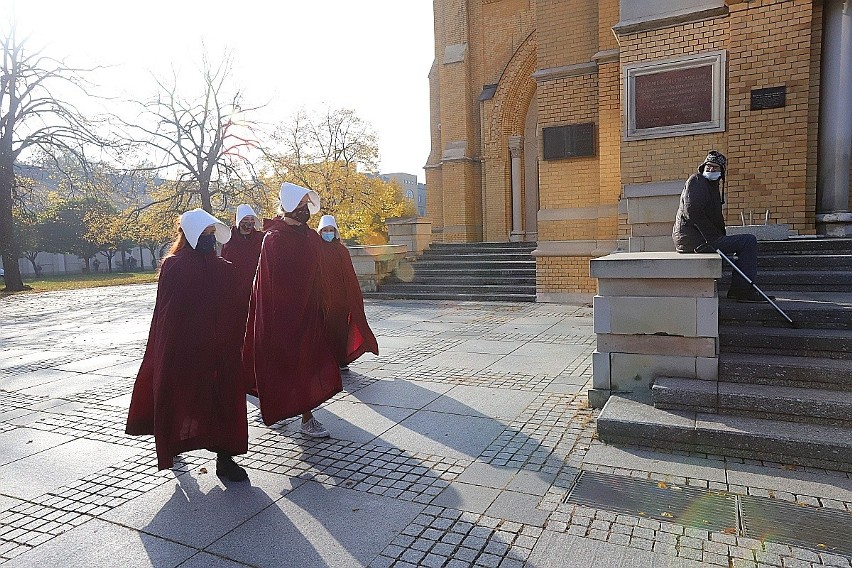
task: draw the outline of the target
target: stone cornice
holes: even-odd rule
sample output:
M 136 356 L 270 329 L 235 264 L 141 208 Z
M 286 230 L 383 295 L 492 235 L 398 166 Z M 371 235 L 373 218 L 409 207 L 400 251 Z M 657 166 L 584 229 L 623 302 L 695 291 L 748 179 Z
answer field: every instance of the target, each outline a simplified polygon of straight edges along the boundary
M 590 62 L 565 66 L 541 69 L 535 71 L 531 76 L 539 83 L 557 79 L 597 73 L 598 69 L 597 62 Z
M 666 28 L 716 17 L 729 15 L 729 7 L 726 5 L 696 10 L 689 10 L 672 13 L 662 17 L 650 17 L 645 19 L 621 21 L 616 24 L 612 29 L 617 36 L 623 36 L 640 32 Z

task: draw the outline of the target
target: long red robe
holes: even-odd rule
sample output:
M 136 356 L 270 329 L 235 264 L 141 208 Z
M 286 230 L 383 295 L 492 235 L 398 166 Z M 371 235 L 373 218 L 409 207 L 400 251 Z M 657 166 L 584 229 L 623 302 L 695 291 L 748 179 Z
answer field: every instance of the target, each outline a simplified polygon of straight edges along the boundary
M 292 226 L 277 218 L 264 223 L 265 233 L 250 304 L 243 354 L 244 375 L 248 378 L 247 391 L 258 394 L 263 422 L 268 425 L 310 411 L 343 389 L 337 362 L 325 334 L 321 266 L 319 258 L 322 241 L 318 234 L 305 225 Z
M 340 365 L 349 364 L 367 351 L 379 355 L 377 341 L 367 321 L 364 309 L 363 297 L 348 249 L 338 240 L 322 243 L 320 259 L 322 263 L 324 296 L 326 304 L 326 330 L 337 360 Z
M 213 254 L 204 255 L 186 246 L 162 262 L 156 301 L 145 354 L 136 379 L 127 420 L 126 432 L 131 435 L 154 435 L 159 469 L 172 468 L 174 456 L 189 450 L 204 449 L 233 455 L 247 453 L 248 438 L 245 395 L 240 377 L 240 350 L 243 334 L 242 326 L 233 326 L 235 315 L 243 310 L 234 297 L 237 275 L 233 265 Z
M 249 302 L 263 239 L 263 232 L 253 230 L 247 235 L 242 235 L 239 231 L 239 227 L 232 227 L 231 239 L 222 247 L 222 257 L 234 264 L 238 275 L 237 296 L 244 308 L 239 321 L 244 326 L 247 319 Z

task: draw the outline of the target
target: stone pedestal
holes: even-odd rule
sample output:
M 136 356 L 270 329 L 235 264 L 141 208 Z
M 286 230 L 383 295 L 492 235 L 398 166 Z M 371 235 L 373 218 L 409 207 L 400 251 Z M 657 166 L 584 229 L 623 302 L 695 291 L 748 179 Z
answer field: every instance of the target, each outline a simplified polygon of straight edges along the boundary
M 594 330 L 597 336 L 597 348 L 593 355 L 593 387 L 588 394 L 592 407 L 602 407 L 612 392 L 629 393 L 635 398 L 650 400 L 652 383 L 657 376 L 673 376 L 716 381 L 718 377 L 718 304 L 716 281 L 722 274 L 721 258 L 716 254 L 680 254 L 673 252 L 646 252 L 642 253 L 616 253 L 591 260 L 591 276 L 598 279 L 598 293 L 594 299 Z
M 379 245 L 377 246 L 353 246 L 348 248 L 356 274 L 359 280 L 360 287 L 363 292 L 371 292 L 376 290 L 378 285 L 397 267 L 400 261 L 406 257 L 407 251 L 405 245 Z
M 674 251 L 674 244 L 672 240 L 672 230 L 684 184 L 682 180 L 669 181 L 625 186 L 621 207 L 626 210 L 630 231 L 628 248 L 630 252 L 659 251 Z
M 408 253 L 413 256 L 419 256 L 424 250 L 428 249 L 432 238 L 432 225 L 429 219 L 418 217 L 404 218 L 388 219 L 386 223 L 388 230 L 389 240 L 391 245 L 404 245 L 407 249 Z

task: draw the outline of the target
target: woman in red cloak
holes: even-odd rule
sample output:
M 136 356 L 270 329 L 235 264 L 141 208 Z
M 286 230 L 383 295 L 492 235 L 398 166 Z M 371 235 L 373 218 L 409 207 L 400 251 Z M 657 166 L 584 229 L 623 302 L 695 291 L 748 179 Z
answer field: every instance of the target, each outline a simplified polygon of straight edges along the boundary
M 247 391 L 257 393 L 264 423 L 268 425 L 293 416 L 302 415 L 301 433 L 311 437 L 327 437 L 330 433 L 313 417 L 312 410 L 342 390 L 342 384 L 336 358 L 330 347 L 325 332 L 322 268 L 319 259 L 322 240 L 307 224 L 311 214 L 319 211 L 319 197 L 315 192 L 291 183 L 283 183 L 280 192 L 280 215 L 264 224 L 265 233 L 251 299 L 243 353 L 244 372 L 248 379 Z
M 235 482 L 247 479 L 246 471 L 233 461 L 232 455 L 247 453 L 248 437 L 245 394 L 239 379 L 242 326 L 233 326 L 234 319 L 242 309 L 235 297 L 237 275 L 233 264 L 215 255 L 215 242 L 227 242 L 230 234 L 229 228 L 201 208 L 181 214 L 177 238 L 161 266 L 155 306 L 146 349 L 133 391 L 126 428 L 129 435 L 154 435 L 159 469 L 172 468 L 174 456 L 189 450 L 206 449 L 217 453 L 217 474 Z
M 231 237 L 223 246 L 221 256 L 235 265 L 238 276 L 238 290 L 239 300 L 244 308 L 239 321 L 239 325 L 245 325 L 247 318 L 248 306 L 264 233 L 258 229 L 261 227 L 253 209 L 248 204 L 240 204 L 236 212 L 236 224 L 231 230 Z
M 367 321 L 364 309 L 363 297 L 348 249 L 341 243 L 338 226 L 333 215 L 323 215 L 317 229 L 324 242 L 321 248 L 320 260 L 322 264 L 324 295 L 326 299 L 326 330 L 341 371 L 347 369 L 349 364 L 367 351 L 379 355 L 377 341 Z

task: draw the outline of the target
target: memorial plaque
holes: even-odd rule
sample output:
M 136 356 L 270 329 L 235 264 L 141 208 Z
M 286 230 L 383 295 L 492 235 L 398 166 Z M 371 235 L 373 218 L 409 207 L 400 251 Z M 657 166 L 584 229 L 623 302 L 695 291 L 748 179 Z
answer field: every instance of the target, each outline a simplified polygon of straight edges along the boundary
M 751 90 L 751 101 L 750 110 L 759 110 L 785 107 L 786 97 L 786 86 L 773 87 Z
M 712 114 L 713 96 L 713 65 L 702 65 L 687 68 L 636 75 L 634 79 L 635 126 L 636 130 L 670 126 L 710 122 L 713 118 Z
M 555 127 L 546 127 L 542 129 L 543 137 L 543 156 L 544 160 L 550 160 L 574 157 L 591 156 L 595 155 L 594 123 L 582 123 L 578 124 Z

